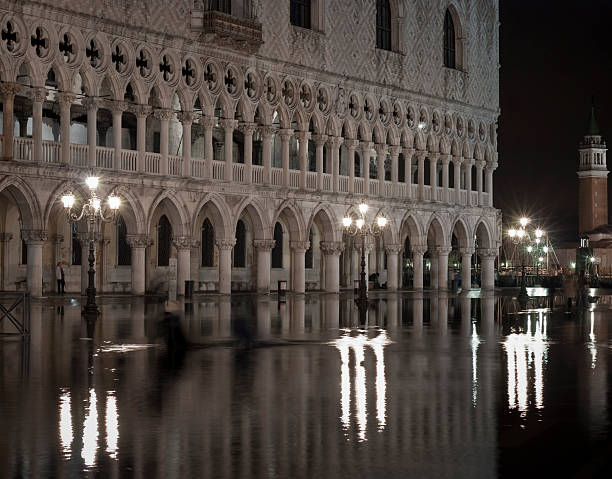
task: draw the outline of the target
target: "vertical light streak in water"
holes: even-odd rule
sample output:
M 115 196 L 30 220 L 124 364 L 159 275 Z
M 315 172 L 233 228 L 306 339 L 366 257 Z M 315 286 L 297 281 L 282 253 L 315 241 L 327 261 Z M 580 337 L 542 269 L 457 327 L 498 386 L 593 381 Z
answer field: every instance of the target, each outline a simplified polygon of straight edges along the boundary
M 517 395 L 518 409 L 521 413 L 525 413 L 527 411 L 528 401 L 528 357 L 525 346 L 523 335 L 517 335 L 514 342 L 516 359 L 516 382 L 517 386 L 516 393 Z
M 105 423 L 106 429 L 106 440 L 107 446 L 106 451 L 113 460 L 117 458 L 117 453 L 119 434 L 119 429 L 118 414 L 116 398 L 113 391 L 109 391 L 107 396 L 106 409 L 106 419 Z
M 477 373 L 477 352 L 480 342 L 477 332 L 476 324 L 473 324 L 472 333 L 471 343 L 472 353 L 472 398 L 473 406 L 476 406 L 477 398 L 477 380 L 478 382 Z
M 71 453 L 71 447 L 73 439 L 73 431 L 71 413 L 71 399 L 70 392 L 64 388 L 60 397 L 59 422 L 59 431 L 61 447 L 64 456 L 69 457 Z
M 596 343 L 596 337 L 594 333 L 594 311 L 590 311 L 590 327 L 589 340 L 588 347 L 591 354 L 591 368 L 594 369 L 596 365 L 597 356 Z
M 98 423 L 97 402 L 95 390 L 91 387 L 90 392 L 89 403 L 83 429 L 83 448 L 81 454 L 85 464 L 87 467 L 91 467 L 95 464 L 96 454 L 98 446 Z
M 544 325 L 543 313 L 540 311 L 538 321 L 536 322 L 533 337 L 530 343 L 533 360 L 534 370 L 534 374 L 535 404 L 537 409 L 543 408 L 543 370 L 544 352 L 545 346 L 543 329 Z
M 336 341 L 336 348 L 339 350 L 341 358 L 341 408 L 342 412 L 341 419 L 344 430 L 348 431 L 350 424 L 350 396 L 351 388 L 349 362 L 349 346 L 350 338 L 346 336 Z
M 366 440 L 367 418 L 367 400 L 366 377 L 366 373 L 364 363 L 364 345 L 366 338 L 361 335 L 354 338 L 352 346 L 355 356 L 355 385 L 356 407 L 356 417 L 359 431 L 358 435 L 361 442 Z
M 369 341 L 369 345 L 373 349 L 376 359 L 376 385 L 377 407 L 377 418 L 379 430 L 383 430 L 386 425 L 386 380 L 385 373 L 384 348 L 389 342 L 387 339 L 386 331 L 381 331 L 377 337 Z
M 516 348 L 514 344 L 514 334 L 510 334 L 506 339 L 504 346 L 506 350 L 507 358 L 508 390 L 508 407 L 513 410 L 516 406 Z

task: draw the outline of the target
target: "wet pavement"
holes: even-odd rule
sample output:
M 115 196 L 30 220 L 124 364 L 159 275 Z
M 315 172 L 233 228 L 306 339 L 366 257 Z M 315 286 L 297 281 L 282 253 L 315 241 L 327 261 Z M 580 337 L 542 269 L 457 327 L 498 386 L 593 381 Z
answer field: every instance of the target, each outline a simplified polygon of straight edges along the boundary
M 0 337 L 0 477 L 212 477 L 219 478 L 478 477 L 532 477 L 550 473 L 563 477 L 610 477 L 612 456 L 610 429 L 612 310 L 607 297 L 580 315 L 565 314 L 563 298 L 544 297 L 531 300 L 525 312 L 510 296 L 464 296 L 403 293 L 373 294 L 365 321 L 361 321 L 351 295 L 310 294 L 283 298 L 252 295 L 199 297 L 191 303 L 178 305 L 180 320 L 164 316 L 164 304 L 154 299 L 101 298 L 102 316 L 93 324 L 80 318 L 81 298 L 53 298 L 33 303 L 29 342 L 15 337 Z M 6 320 L 0 323 L 0 332 L 11 329 Z

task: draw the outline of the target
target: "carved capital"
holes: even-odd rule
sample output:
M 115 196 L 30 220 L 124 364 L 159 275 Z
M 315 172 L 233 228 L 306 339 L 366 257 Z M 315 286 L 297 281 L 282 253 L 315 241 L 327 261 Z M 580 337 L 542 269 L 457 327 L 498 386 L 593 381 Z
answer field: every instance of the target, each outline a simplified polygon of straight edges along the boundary
M 496 258 L 498 255 L 498 249 L 496 248 L 479 248 L 477 252 L 480 257 L 489 259 Z
M 92 110 L 96 110 L 100 107 L 102 103 L 98 98 L 92 97 L 86 97 L 82 102 L 83 107 L 85 107 L 88 111 Z
M 13 100 L 15 96 L 19 93 L 20 89 L 20 85 L 16 83 L 7 83 L 9 82 L 0 84 L 0 93 L 5 101 L 9 100 Z
M 48 239 L 48 235 L 47 231 L 43 230 L 22 230 L 21 232 L 22 238 L 26 244 L 31 245 L 41 245 L 45 243 Z
M 107 104 L 108 109 L 114 113 L 121 113 L 125 112 L 128 108 L 127 104 L 121 101 L 112 101 Z
M 145 105 L 136 105 L 131 107 L 131 111 L 139 118 L 146 118 L 151 114 L 152 110 L 151 106 Z
M 353 139 L 346 139 L 345 138 L 344 143 L 349 150 L 355 150 L 359 145 L 359 140 Z
M 412 158 L 415 153 L 415 149 L 413 148 L 403 148 L 402 151 L 402 153 L 406 159 L 412 159 Z
M 448 166 L 452 157 L 451 155 L 442 155 L 440 156 L 441 164 L 444 166 Z
M 315 142 L 316 146 L 321 146 L 325 144 L 328 138 L 328 136 L 326 135 L 313 135 L 311 139 Z
M 4 232 L 5 233 L 0 233 L 0 242 L 8 242 L 12 240 L 13 238 L 13 234 Z
M 194 247 L 194 243 L 198 242 L 189 236 L 175 236 L 172 241 L 174 246 L 179 250 L 190 250 Z
M 234 130 L 235 129 L 236 129 L 238 125 L 238 121 L 233 119 L 219 119 L 218 122 L 219 126 L 225 129 L 225 130 L 230 129 Z
M 416 245 L 411 245 L 411 252 L 414 254 L 418 254 L 422 255 L 426 253 L 428 249 L 427 245 L 420 245 L 414 244 Z
M 374 145 L 373 142 L 363 141 L 362 141 L 360 145 L 362 150 L 366 156 L 370 154 L 370 151 Z
M 344 244 L 341 242 L 330 242 L 322 241 L 320 244 L 321 251 L 326 255 L 339 255 L 344 249 Z
M 257 125 L 257 124 L 250 122 L 244 122 L 239 124 L 238 129 L 240 131 L 245 135 L 251 135 L 256 131 Z
M 217 241 L 216 239 L 216 244 L 219 250 L 231 250 L 234 246 L 237 240 L 233 239 L 218 239 Z
M 291 241 L 290 243 L 290 247 L 294 253 L 304 253 L 308 250 L 310 246 L 310 242 L 308 241 Z
M 171 110 L 160 109 L 153 111 L 153 116 L 157 119 L 161 121 L 162 120 L 170 120 L 174 114 L 175 113 Z
M 460 248 L 459 251 L 461 255 L 468 255 L 470 256 L 474 254 L 475 249 L 472 247 L 468 247 L 466 248 Z
M 195 112 L 191 111 L 182 111 L 177 114 L 177 119 L 184 125 L 191 125 L 196 118 L 196 116 Z
M 414 154 L 418 162 L 419 161 L 424 161 L 425 158 L 427 154 L 427 152 L 422 150 L 416 150 Z
M 388 149 L 386 144 L 384 144 L 376 143 L 374 148 L 377 153 L 378 156 L 385 156 L 387 153 Z
M 70 107 L 76 100 L 76 95 L 72 93 L 67 92 L 64 92 L 57 94 L 56 98 L 58 102 L 63 108 Z
M 210 116 L 206 115 L 207 116 L 202 116 L 200 119 L 200 124 L 204 126 L 204 128 L 209 129 L 210 129 L 216 126 L 216 119 L 214 116 Z
M 434 252 L 438 255 L 444 255 L 448 256 L 452 250 L 452 247 L 448 246 L 439 246 L 441 247 L 436 247 L 434 248 Z
M 281 138 L 282 141 L 289 141 L 294 132 L 292 129 L 288 129 L 282 128 L 284 129 L 280 129 L 278 133 Z
M 64 242 L 64 236 L 60 234 L 57 234 L 53 236 L 54 243 L 56 244 L 60 244 Z
M 297 139 L 298 139 L 300 143 L 308 141 L 311 137 L 311 133 L 310 132 L 302 131 L 298 131 L 294 133 Z
M 452 160 L 455 166 L 461 166 L 463 162 L 463 157 L 459 156 L 454 156 L 453 155 Z
M 485 160 L 475 160 L 474 163 L 476 167 L 476 168 L 481 170 L 485 167 L 486 163 Z
M 395 159 L 397 159 L 398 158 L 400 153 L 402 150 L 401 146 L 395 145 L 393 145 L 389 147 L 389 152 L 391 157 Z
M 149 246 L 153 243 L 149 235 L 143 234 L 145 235 L 127 235 L 127 242 L 130 247 L 135 248 L 145 248 Z
M 269 139 L 276 131 L 276 130 L 273 126 L 269 125 L 265 125 L 260 127 L 259 126 L 259 131 L 261 134 L 263 138 L 265 138 Z
M 260 239 L 258 240 L 254 240 L 253 243 L 254 247 L 259 250 L 272 250 L 274 247 L 276 242 L 273 240 Z
M 402 245 L 400 244 L 388 244 L 390 245 L 385 245 L 385 250 L 387 253 L 388 254 L 398 254 L 402 249 Z
M 486 171 L 488 172 L 492 172 L 496 170 L 498 166 L 498 163 L 496 162 L 489 162 L 488 164 L 487 162 Z
M 328 139 L 328 143 L 331 148 L 339 148 L 342 144 L 344 140 L 342 137 L 333 136 L 329 136 Z
M 30 98 L 31 98 L 33 102 L 37 102 L 39 103 L 43 102 L 47 99 L 48 93 L 46 88 L 42 87 L 37 87 L 39 88 L 33 88 L 30 93 Z

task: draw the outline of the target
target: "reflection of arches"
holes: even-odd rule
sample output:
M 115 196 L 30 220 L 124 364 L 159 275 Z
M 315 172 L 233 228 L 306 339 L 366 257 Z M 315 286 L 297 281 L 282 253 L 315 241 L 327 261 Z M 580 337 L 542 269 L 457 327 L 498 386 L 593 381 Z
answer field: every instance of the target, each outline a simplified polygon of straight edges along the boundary
M 157 230 L 157 266 L 169 266 L 169 262 L 172 236 L 172 227 L 166 215 L 162 215 L 158 221 Z
M 282 225 L 278 222 L 276 222 L 274 228 L 273 236 L 275 244 L 271 252 L 272 268 L 283 268 L 283 237 L 284 235 Z
M 205 218 L 202 224 L 201 233 L 201 267 L 214 267 L 214 261 L 215 234 L 213 225 L 208 218 Z

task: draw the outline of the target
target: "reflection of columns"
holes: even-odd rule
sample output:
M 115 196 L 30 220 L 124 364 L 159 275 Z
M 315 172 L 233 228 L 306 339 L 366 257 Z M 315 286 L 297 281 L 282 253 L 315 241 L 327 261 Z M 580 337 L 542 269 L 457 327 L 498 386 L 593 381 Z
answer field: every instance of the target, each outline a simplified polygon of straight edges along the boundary
M 474 248 L 460 248 L 461 258 L 461 283 L 462 291 L 467 291 L 471 289 L 471 264 L 472 256 L 474 252 Z
M 345 139 L 344 141 L 347 148 L 348 158 L 348 172 L 349 180 L 348 193 L 354 193 L 354 185 L 355 163 L 355 150 L 358 145 L 358 140 L 350 139 Z
M 186 111 L 184 112 L 180 112 L 177 116 L 182 125 L 183 136 L 182 146 L 183 150 L 182 176 L 187 177 L 191 176 L 191 145 L 192 141 L 191 137 L 192 129 L 192 124 L 195 118 L 194 112 Z
M 275 240 L 254 240 L 253 243 L 257 253 L 257 293 L 269 293 L 270 289 L 270 278 L 271 256 L 271 251 L 275 244 Z
M 453 156 L 454 174 L 454 178 L 455 200 L 455 204 L 460 204 L 460 200 L 461 178 L 461 172 L 462 158 L 457 156 Z
M 399 276 L 398 259 L 399 252 L 402 250 L 402 246 L 398 244 L 390 244 L 385 246 L 387 257 L 387 289 L 390 291 L 394 291 L 398 289 L 398 280 Z
M 418 186 L 418 199 L 422 201 L 424 198 L 424 163 L 426 152 L 422 151 L 416 151 L 417 164 Z
M 151 108 L 146 105 L 138 105 L 133 109 L 137 119 L 137 171 L 141 173 L 145 171 L 146 138 L 146 124 L 147 118 L 151 112 Z
M 485 160 L 475 160 L 476 172 L 476 186 L 478 194 L 478 205 L 483 206 L 483 169 L 485 165 Z
M 115 102 L 110 103 L 110 108 L 112 112 L 113 130 L 113 137 L 114 157 L 113 168 L 117 170 L 121 168 L 121 155 L 122 125 L 122 116 L 127 107 L 123 102 Z
M 387 153 L 387 146 L 384 144 L 376 144 L 375 148 L 377 155 L 377 177 L 379 185 L 379 196 L 384 196 L 385 190 L 384 191 L 385 171 L 385 161 Z
M 300 175 L 299 186 L 302 190 L 306 188 L 306 177 L 308 169 L 308 144 L 310 136 L 310 132 L 304 131 L 297 131 L 296 135 L 299 145 L 299 159 Z
M 232 181 L 233 177 L 233 133 L 238 124 L 238 120 L 228 119 L 219 119 L 219 124 L 224 130 L 224 177 L 225 181 Z
M 363 167 L 361 170 L 363 178 L 363 193 L 367 195 L 369 192 L 370 166 L 370 159 L 372 146 L 372 142 L 365 142 L 365 141 L 361 143 L 362 153 L 362 163 Z
M 291 263 L 292 267 L 292 288 L 295 293 L 305 293 L 305 252 L 309 249 L 310 241 L 291 241 L 290 244 L 293 258 Z
M 427 250 L 427 246 L 423 245 L 411 245 L 411 249 L 413 257 L 413 289 L 418 290 L 423 289 L 423 256 Z
M 14 119 L 14 98 L 20 90 L 20 85 L 16 83 L 2 83 L 0 86 L 0 94 L 2 94 L 3 100 L 3 134 L 4 138 L 3 142 L 2 159 L 13 159 Z
M 488 194 L 488 200 L 486 206 L 493 206 L 493 173 L 497 167 L 497 163 L 489 163 L 485 170 L 485 183 L 486 191 Z
M 289 170 L 290 148 L 290 140 L 294 130 L 288 129 L 279 129 L 279 135 L 281 139 L 282 165 L 282 186 L 287 187 L 289 186 Z
M 97 115 L 99 104 L 98 100 L 93 97 L 88 97 L 83 101 L 83 105 L 87 110 L 87 130 L 88 152 L 88 166 L 92 168 L 96 167 L 97 130 Z
M 146 248 L 153 243 L 148 235 L 127 235 L 127 241 L 131 249 L 131 282 L 132 294 L 137 295 L 144 295 L 145 291 L 146 265 Z
M 497 256 L 498 252 L 497 248 L 490 248 L 488 249 L 479 249 L 478 252 L 481 262 L 481 290 L 494 290 L 494 262 Z
M 257 329 L 257 336 L 259 340 L 265 339 L 269 336 L 271 327 L 270 306 L 270 300 L 266 297 L 257 297 L 257 309 L 256 313 Z
M 438 277 L 438 289 L 444 291 L 448 289 L 448 257 L 452 247 L 437 247 L 436 250 L 437 257 Z
M 339 151 L 340 147 L 343 142 L 343 138 L 339 137 L 330 137 L 328 143 L 330 145 L 331 155 L 332 177 L 332 191 L 337 193 L 339 184 L 339 166 L 340 158 Z
M 22 237 L 27 246 L 27 288 L 31 295 L 35 297 L 41 297 L 43 292 L 42 283 L 42 250 L 44 243 L 48 240 L 47 232 L 43 230 L 22 230 Z
M 325 290 L 331 293 L 335 293 L 339 292 L 339 257 L 344 247 L 343 242 L 320 242 L 320 248 L 324 255 L 325 271 Z
M 323 156 L 324 152 L 323 149 L 327 140 L 327 135 L 316 135 L 312 137 L 315 142 L 316 147 L 315 151 L 316 161 L 317 186 L 317 190 L 323 190 Z
M 33 110 L 32 118 L 33 122 L 32 129 L 32 135 L 33 145 L 32 160 L 37 163 L 43 161 L 42 152 L 42 119 L 43 103 L 47 96 L 47 90 L 43 87 L 38 88 L 33 88 L 32 92 Z
M 441 155 L 440 160 L 441 160 L 442 174 L 442 201 L 448 203 L 449 201 L 449 166 L 451 155 Z
M 0 268 L 0 290 L 6 291 L 8 283 L 9 268 L 7 263 L 8 251 L 9 242 L 13 239 L 13 233 L 0 233 L 0 261 L 1 259 Z
M 430 153 L 429 157 L 430 173 L 430 178 L 431 192 L 430 201 L 437 201 L 438 179 L 438 165 L 439 153 Z
M 72 103 L 76 100 L 76 95 L 63 92 L 65 93 L 59 93 L 56 97 L 60 105 L 60 137 L 61 147 L 60 162 L 63 164 L 70 164 L 70 132 L 71 114 L 70 112 Z
M 159 119 L 160 125 L 160 174 L 164 176 L 168 176 L 168 151 L 169 129 L 169 121 L 172 116 L 173 112 L 169 110 L 156 110 L 154 113 L 155 118 Z
M 399 192 L 398 189 L 398 162 L 399 154 L 401 150 L 401 146 L 393 146 L 390 148 L 391 168 L 392 195 L 392 196 L 397 197 Z
M 216 123 L 216 120 L 214 116 L 206 116 L 201 118 L 200 123 L 204 129 L 204 177 L 209 179 L 212 178 L 212 173 L 213 169 L 212 164 L 214 155 L 213 150 L 213 129 Z
M 177 295 L 185 295 L 185 281 L 190 280 L 191 278 L 190 268 L 191 260 L 191 250 L 194 246 L 194 240 L 190 237 L 184 236 L 173 237 L 173 243 L 178 252 L 177 271 Z
M 465 159 L 464 163 L 465 167 L 465 188 L 467 191 L 467 205 L 471 205 L 472 177 L 472 172 L 471 172 L 474 161 L 473 159 Z
M 259 129 L 262 137 L 262 152 L 263 174 L 263 185 L 270 185 L 271 172 L 271 168 L 272 148 L 271 149 L 272 136 L 275 130 L 272 126 L 264 126 Z
M 232 273 L 231 256 L 232 250 L 236 241 L 235 239 L 218 239 L 216 242 L 219 252 L 219 292 L 222 294 L 231 294 L 231 271 Z
M 244 166 L 244 182 L 248 184 L 252 183 L 252 146 L 253 134 L 255 130 L 256 124 L 254 123 L 241 123 L 239 128 L 243 135 Z

